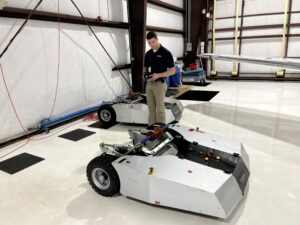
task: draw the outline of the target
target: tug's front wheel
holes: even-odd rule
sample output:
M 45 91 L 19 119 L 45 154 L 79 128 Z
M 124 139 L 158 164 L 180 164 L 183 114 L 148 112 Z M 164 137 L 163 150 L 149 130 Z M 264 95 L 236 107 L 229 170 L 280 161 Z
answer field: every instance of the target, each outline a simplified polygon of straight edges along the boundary
M 102 156 L 97 157 L 90 162 L 87 167 L 87 172 L 86 170 L 88 180 L 93 189 L 99 194 L 108 197 L 112 196 L 116 194 L 120 191 L 120 181 L 117 173 L 111 163 L 115 160 L 116 160 L 116 157 L 111 155 L 105 154 L 100 155 Z

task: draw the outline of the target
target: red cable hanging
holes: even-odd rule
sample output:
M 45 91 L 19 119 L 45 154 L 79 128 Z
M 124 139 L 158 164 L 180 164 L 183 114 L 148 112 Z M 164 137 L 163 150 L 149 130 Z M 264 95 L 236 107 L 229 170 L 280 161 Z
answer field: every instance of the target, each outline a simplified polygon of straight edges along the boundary
M 56 84 L 55 95 L 53 104 L 49 118 L 50 119 L 51 119 L 56 103 L 57 96 L 59 83 L 60 71 L 60 61 L 61 57 L 60 56 L 61 46 L 61 42 L 60 29 L 61 31 L 60 22 L 60 0 L 58 0 L 57 3 L 58 5 L 57 10 L 58 26 L 58 57 L 57 74 L 57 80 Z
M 58 15 L 58 57 L 57 76 L 57 80 L 56 84 L 55 95 L 53 104 L 49 118 L 51 118 L 55 107 L 59 82 L 60 70 L 60 50 L 61 44 L 60 29 L 61 31 L 60 22 L 60 0 L 58 0 L 57 17 Z M 25 133 L 26 133 L 28 132 L 27 131 L 24 127 L 23 123 L 21 121 L 13 101 L 10 92 L 8 88 L 3 69 L 1 62 L 0 63 L 0 68 L 2 77 L 5 87 L 7 93 L 15 115 L 17 119 L 19 124 L 22 128 Z M 4 55 L 12 43 L 15 39 L 20 33 L 31 17 L 33 13 L 42 2 L 44 0 L 40 0 L 33 10 L 31 11 L 26 19 L 13 37 L 3 51 L 0 56 L 0 58 Z M 20 149 L 26 145 L 31 141 L 34 141 L 35 139 L 31 139 L 28 134 L 27 135 L 27 141 L 22 145 L 18 147 L 6 154 L 0 157 L 0 159 Z
M 14 111 L 16 117 L 20 125 L 24 132 L 28 132 L 27 131 L 24 127 L 20 119 L 15 106 L 12 99 L 11 95 L 8 88 L 6 80 L 4 74 L 3 68 L 1 62 L 0 63 L 0 67 L 1 73 L 5 88 L 9 98 L 9 100 Z

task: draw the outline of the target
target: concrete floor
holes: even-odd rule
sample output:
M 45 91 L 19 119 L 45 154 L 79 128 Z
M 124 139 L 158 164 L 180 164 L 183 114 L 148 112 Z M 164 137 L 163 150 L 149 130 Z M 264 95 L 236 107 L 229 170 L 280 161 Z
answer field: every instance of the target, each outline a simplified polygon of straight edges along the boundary
M 142 225 L 169 225 L 183 224 L 188 225 L 217 225 L 221 224 L 254 225 L 264 224 L 283 225 L 299 225 L 300 199 L 300 93 L 299 83 L 277 82 L 236 82 L 214 81 L 210 86 L 196 88 L 203 90 L 221 91 L 211 102 L 199 102 L 183 101 L 185 109 L 181 123 L 193 127 L 199 126 L 203 130 L 232 138 L 243 143 L 250 157 L 251 173 L 248 193 L 240 206 L 229 219 L 223 220 L 171 209 L 153 206 L 120 196 L 106 198 L 98 195 L 90 188 L 85 175 L 86 166 L 91 159 L 99 154 L 99 143 L 103 141 L 110 143 L 123 143 L 128 141 L 128 125 L 120 124 L 115 126 L 109 130 L 104 130 L 86 127 L 93 122 L 78 121 L 52 130 L 48 138 L 37 141 L 32 141 L 24 147 L 2 159 L 6 159 L 18 154 L 25 152 L 45 158 L 45 160 L 13 175 L 0 171 L 0 225 L 42 225 L 64 224 L 111 225 Z M 57 136 L 77 128 L 81 128 L 98 133 L 77 142 L 68 141 Z M 0 156 L 23 144 L 23 141 L 0 150 Z M 33 138 L 47 137 L 43 134 Z

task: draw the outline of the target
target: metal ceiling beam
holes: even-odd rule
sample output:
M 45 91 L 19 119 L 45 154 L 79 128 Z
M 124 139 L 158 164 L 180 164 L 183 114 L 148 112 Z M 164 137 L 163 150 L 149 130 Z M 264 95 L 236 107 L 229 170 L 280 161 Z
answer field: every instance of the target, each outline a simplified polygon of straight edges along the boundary
M 180 13 L 185 14 L 186 12 L 186 10 L 182 8 L 175 6 L 171 4 L 169 4 L 165 2 L 158 0 L 148 0 L 148 3 L 164 8 L 170 10 Z
M 267 38 L 265 39 L 272 38 L 282 38 L 282 35 L 257 35 L 255 36 L 243 36 L 242 39 L 262 39 Z M 232 37 L 226 37 L 224 38 L 216 38 L 216 41 L 222 41 L 233 40 L 236 38 Z M 288 37 L 300 37 L 300 34 L 290 34 L 288 35 L 286 36 Z M 208 39 L 208 41 L 212 41 L 212 39 Z M 242 37 L 238 37 L 239 39 Z
M 274 12 L 272 13 L 268 13 L 252 14 L 245 15 L 242 17 L 252 17 L 267 16 L 278 15 L 282 15 L 285 13 L 283 12 Z M 216 18 L 216 20 L 229 19 L 233 19 L 236 17 L 232 16 L 227 16 L 229 17 L 220 17 Z M 300 12 L 300 11 L 292 11 L 291 14 L 299 14 Z
M 271 24 L 269 25 L 265 25 L 249 26 L 245 26 L 237 28 L 240 30 L 249 30 L 270 29 L 276 29 L 274 28 L 282 29 L 282 24 Z M 235 28 L 220 28 L 215 30 L 217 31 L 215 32 L 231 32 L 235 30 Z M 288 24 L 287 23 L 287 27 L 300 27 L 300 23 L 296 23 L 290 24 L 292 23 Z M 212 30 L 209 30 L 209 32 L 212 32 Z
M 167 33 L 180 34 L 184 35 L 185 33 L 185 31 L 184 30 L 180 30 L 167 28 L 152 26 L 146 26 L 146 30 L 151 31 L 149 30 L 154 31 Z
M 0 17 L 10 18 L 23 19 L 27 18 L 27 17 L 31 10 L 18 8 L 7 7 L 2 10 L 0 10 Z M 97 18 L 86 18 L 88 23 L 93 26 L 108 27 L 116 28 L 127 29 L 129 28 L 129 24 L 124 22 L 102 21 L 97 20 Z M 35 20 L 51 22 L 57 22 L 57 13 L 48 12 L 42 11 L 37 11 L 32 14 L 31 20 Z M 80 16 L 76 16 L 64 14 L 60 14 L 60 22 L 63 23 L 75 24 L 82 25 L 86 25 L 85 23 Z

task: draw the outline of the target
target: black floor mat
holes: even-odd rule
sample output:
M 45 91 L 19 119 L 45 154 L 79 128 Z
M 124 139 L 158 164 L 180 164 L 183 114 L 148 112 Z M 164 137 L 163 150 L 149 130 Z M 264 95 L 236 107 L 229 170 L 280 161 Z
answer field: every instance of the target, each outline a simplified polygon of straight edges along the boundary
M 219 92 L 217 91 L 199 91 L 191 90 L 178 97 L 177 99 L 184 100 L 202 101 L 209 101 L 216 96 Z
M 97 128 L 102 128 L 100 126 L 100 122 L 98 121 L 94 123 L 89 125 L 88 127 Z
M 93 132 L 81 129 L 76 129 L 76 130 L 69 132 L 59 136 L 59 137 L 67 139 L 73 141 L 78 141 L 87 137 L 96 133 L 97 132 Z
M 96 122 L 88 126 L 89 127 L 101 129 L 108 129 L 118 124 L 119 123 L 116 123 L 111 126 L 106 127 L 102 127 L 100 126 L 100 122 L 98 122 L 100 121 Z
M 204 85 L 199 82 L 184 82 L 181 84 L 186 85 L 200 86 L 204 86 L 205 87 L 211 84 L 210 82 L 206 82 Z
M 0 163 L 0 170 L 10 174 L 14 174 L 35 164 L 39 162 L 44 160 L 44 158 L 41 158 L 27 153 L 23 153 L 16 156 L 1 162 Z
M 168 97 L 178 94 L 180 92 L 176 89 L 168 89 L 165 96 Z

